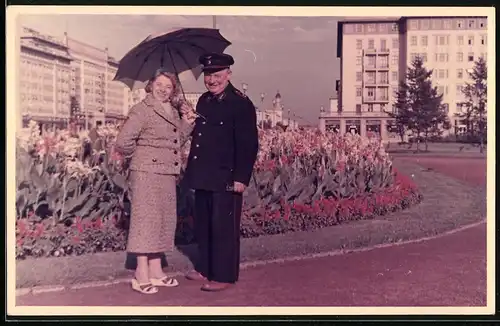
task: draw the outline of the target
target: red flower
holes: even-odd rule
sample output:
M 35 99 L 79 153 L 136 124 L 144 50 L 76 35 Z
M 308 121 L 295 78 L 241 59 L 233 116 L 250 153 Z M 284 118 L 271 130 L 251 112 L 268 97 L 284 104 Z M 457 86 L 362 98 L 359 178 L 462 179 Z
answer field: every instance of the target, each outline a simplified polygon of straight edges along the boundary
M 102 227 L 103 223 L 102 218 L 100 217 L 98 217 L 94 223 L 94 228 L 98 229 Z
M 83 226 L 81 217 L 78 217 L 77 215 L 75 222 L 75 226 L 78 232 L 81 233 L 83 232 L 84 228 Z

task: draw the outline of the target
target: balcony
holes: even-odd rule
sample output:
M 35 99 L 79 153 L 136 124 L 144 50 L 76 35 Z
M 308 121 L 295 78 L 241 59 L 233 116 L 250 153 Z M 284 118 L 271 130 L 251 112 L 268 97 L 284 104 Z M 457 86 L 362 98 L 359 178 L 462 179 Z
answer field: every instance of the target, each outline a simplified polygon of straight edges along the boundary
M 377 85 L 376 81 L 374 80 L 368 79 L 364 81 L 364 84 L 368 86 L 373 86 Z
M 377 69 L 375 64 L 365 64 L 364 66 L 364 70 L 367 71 L 376 71 L 376 69 Z
M 390 83 L 389 84 L 389 79 L 380 79 L 377 84 L 378 85 L 389 85 Z
M 383 48 L 385 49 L 380 49 L 378 53 L 379 57 L 381 55 L 387 55 L 391 52 L 390 51 L 388 48 Z
M 363 102 L 366 103 L 388 103 L 389 101 L 388 97 L 384 96 L 380 96 L 376 97 L 372 96 L 369 97 L 367 96 L 363 98 Z
M 364 51 L 365 53 L 365 55 L 376 55 L 377 52 L 376 49 L 372 48 L 369 48 Z
M 382 64 L 377 65 L 377 70 L 382 71 L 388 71 L 389 69 L 389 65 L 386 63 Z

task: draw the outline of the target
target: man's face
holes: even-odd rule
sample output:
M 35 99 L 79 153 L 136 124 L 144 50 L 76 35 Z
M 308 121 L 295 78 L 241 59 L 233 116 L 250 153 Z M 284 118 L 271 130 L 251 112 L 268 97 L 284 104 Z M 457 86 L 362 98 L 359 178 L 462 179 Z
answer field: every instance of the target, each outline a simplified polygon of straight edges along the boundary
M 204 82 L 206 87 L 210 93 L 215 94 L 219 94 L 225 89 L 229 82 L 231 76 L 231 72 L 228 68 L 220 71 L 214 72 L 204 72 Z

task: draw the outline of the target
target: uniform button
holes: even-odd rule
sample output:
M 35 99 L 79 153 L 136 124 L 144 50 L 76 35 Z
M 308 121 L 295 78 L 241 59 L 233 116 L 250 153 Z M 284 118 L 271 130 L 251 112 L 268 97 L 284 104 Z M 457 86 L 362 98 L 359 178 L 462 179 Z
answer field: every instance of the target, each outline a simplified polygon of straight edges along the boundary
M 176 162 L 174 164 L 175 166 L 179 166 L 177 165 L 180 163 Z
M 176 143 L 178 142 L 176 138 L 173 142 Z
M 173 132 L 177 132 L 177 128 L 176 130 L 174 127 Z
M 198 132 L 198 136 L 201 136 L 203 134 L 199 133 Z
M 152 162 L 157 162 L 157 160 L 158 159 L 154 158 L 153 157 Z
M 222 122 L 221 120 L 220 125 L 223 125 L 223 121 Z
M 196 144 L 196 147 L 199 147 L 199 144 Z
M 204 121 L 201 123 L 204 125 L 207 123 Z
M 179 152 L 175 151 L 174 150 L 174 154 L 177 154 Z
M 192 157 L 195 159 L 197 159 L 197 156 Z

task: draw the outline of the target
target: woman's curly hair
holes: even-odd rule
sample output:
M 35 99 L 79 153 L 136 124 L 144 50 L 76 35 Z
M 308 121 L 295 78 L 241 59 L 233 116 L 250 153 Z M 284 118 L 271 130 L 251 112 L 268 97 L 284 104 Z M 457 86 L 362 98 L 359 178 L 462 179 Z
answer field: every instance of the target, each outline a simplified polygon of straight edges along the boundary
M 185 99 L 182 93 L 180 82 L 175 74 L 166 71 L 160 68 L 156 71 L 154 75 L 148 82 L 145 88 L 146 93 L 152 93 L 152 83 L 161 75 L 167 77 L 171 81 L 172 85 L 172 92 L 169 99 L 171 106 L 180 111 L 181 108 L 186 105 L 192 107 Z

